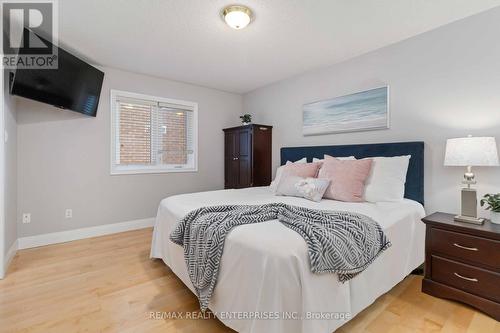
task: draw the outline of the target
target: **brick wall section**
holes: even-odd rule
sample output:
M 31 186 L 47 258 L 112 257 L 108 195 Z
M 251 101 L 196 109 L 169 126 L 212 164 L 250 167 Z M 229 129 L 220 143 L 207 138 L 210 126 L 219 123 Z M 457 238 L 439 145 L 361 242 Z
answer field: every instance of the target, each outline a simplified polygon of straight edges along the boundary
M 166 134 L 161 134 L 161 147 L 162 153 L 160 156 L 160 160 L 162 164 L 183 164 L 187 163 L 187 145 L 186 118 L 185 113 L 181 112 L 164 111 L 160 111 L 159 120 L 161 130 L 163 125 L 167 127 Z
M 149 108 L 132 108 L 120 107 L 120 114 L 119 130 L 120 136 L 120 165 L 147 165 L 151 164 L 151 113 Z
M 128 108 L 122 107 L 120 110 L 120 165 L 151 165 L 151 111 L 147 108 Z M 158 119 L 159 147 L 158 157 L 161 164 L 183 164 L 187 163 L 187 146 L 186 117 L 183 112 L 176 112 L 160 110 Z M 166 133 L 164 133 L 164 126 L 166 126 Z

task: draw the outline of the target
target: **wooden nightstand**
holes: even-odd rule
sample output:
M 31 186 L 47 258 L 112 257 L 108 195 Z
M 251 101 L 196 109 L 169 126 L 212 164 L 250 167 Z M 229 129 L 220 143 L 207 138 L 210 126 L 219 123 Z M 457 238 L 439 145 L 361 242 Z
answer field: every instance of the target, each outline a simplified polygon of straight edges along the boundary
M 468 304 L 486 313 L 496 319 L 500 321 L 500 226 L 486 221 L 484 225 L 479 225 L 457 222 L 453 220 L 454 214 L 436 213 L 424 218 L 423 221 L 426 225 L 426 244 L 425 275 L 422 285 L 422 291 L 433 296 L 451 299 Z

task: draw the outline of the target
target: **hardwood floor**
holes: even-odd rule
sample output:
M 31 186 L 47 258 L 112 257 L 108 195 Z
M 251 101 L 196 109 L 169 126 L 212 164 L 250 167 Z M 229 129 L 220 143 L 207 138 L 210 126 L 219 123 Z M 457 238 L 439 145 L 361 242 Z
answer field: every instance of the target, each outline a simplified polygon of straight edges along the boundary
M 150 319 L 150 313 L 157 311 L 198 311 L 197 299 L 161 261 L 149 259 L 151 228 L 130 232 L 19 251 L 12 263 L 6 278 L 0 281 L 0 332 L 160 332 L 234 332 L 215 319 Z M 500 323 L 464 305 L 431 297 L 420 292 L 421 277 L 410 276 L 336 332 L 343 332 L 500 332 Z

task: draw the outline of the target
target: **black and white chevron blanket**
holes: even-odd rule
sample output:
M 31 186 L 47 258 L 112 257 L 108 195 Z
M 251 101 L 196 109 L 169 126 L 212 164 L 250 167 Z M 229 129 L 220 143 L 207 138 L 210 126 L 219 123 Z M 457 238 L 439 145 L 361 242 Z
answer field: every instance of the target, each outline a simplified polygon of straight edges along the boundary
M 316 273 L 337 273 L 341 282 L 347 281 L 361 272 L 383 251 L 391 245 L 378 223 L 365 215 L 342 211 L 323 211 L 288 205 L 281 203 L 272 203 L 261 205 L 224 205 L 199 208 L 191 212 L 181 220 L 171 234 L 170 238 L 174 243 L 183 246 L 185 259 L 189 275 L 197 294 L 202 312 L 206 310 L 217 281 L 220 262 L 223 252 L 225 238 L 232 228 L 240 225 L 257 223 L 277 219 L 286 226 L 300 234 L 307 243 L 311 272 Z

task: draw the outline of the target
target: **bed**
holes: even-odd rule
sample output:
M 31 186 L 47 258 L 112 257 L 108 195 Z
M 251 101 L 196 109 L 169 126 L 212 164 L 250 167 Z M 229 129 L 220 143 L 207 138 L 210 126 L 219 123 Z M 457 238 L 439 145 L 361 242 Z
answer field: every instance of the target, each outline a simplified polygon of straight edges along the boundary
M 393 244 L 363 272 L 348 282 L 341 283 L 335 274 L 314 274 L 310 272 L 306 243 L 299 235 L 276 220 L 240 226 L 232 230 L 226 238 L 217 284 L 209 307 L 224 324 L 239 332 L 333 332 L 393 287 L 424 261 L 424 225 L 420 220 L 425 214 L 423 206 L 423 154 L 424 146 L 422 142 L 383 144 L 281 148 L 281 164 L 305 157 L 310 161 L 314 157 L 321 158 L 323 154 L 358 157 L 411 155 L 405 188 L 405 198 L 402 202 L 350 203 L 328 200 L 317 203 L 300 198 L 275 196 L 268 187 L 203 192 L 173 196 L 165 199 L 160 203 L 152 240 L 151 257 L 162 259 L 189 289 L 193 291 L 184 260 L 183 248 L 169 240 L 169 235 L 179 220 L 191 211 L 200 207 L 225 204 L 262 204 L 276 202 L 323 210 L 345 210 L 365 214 L 378 222 Z

